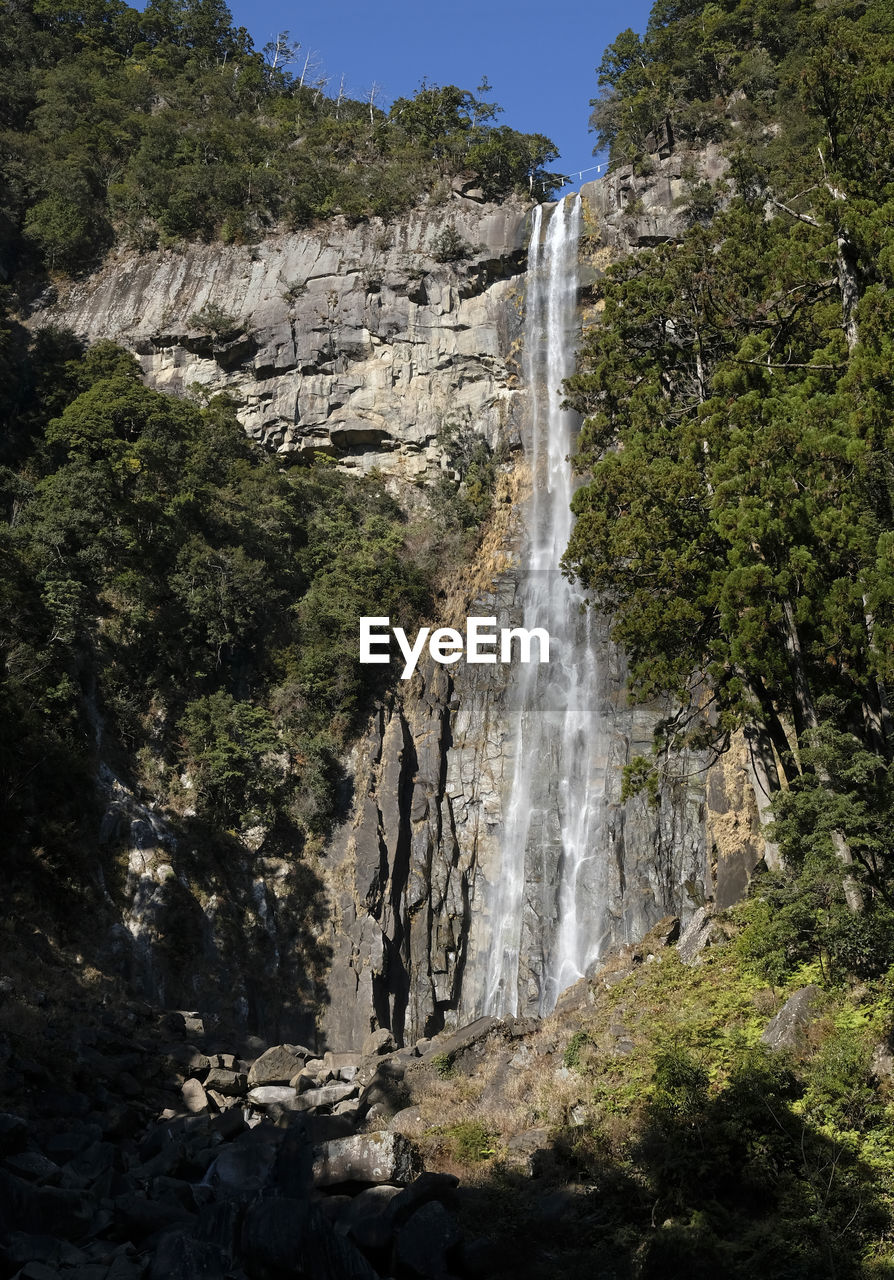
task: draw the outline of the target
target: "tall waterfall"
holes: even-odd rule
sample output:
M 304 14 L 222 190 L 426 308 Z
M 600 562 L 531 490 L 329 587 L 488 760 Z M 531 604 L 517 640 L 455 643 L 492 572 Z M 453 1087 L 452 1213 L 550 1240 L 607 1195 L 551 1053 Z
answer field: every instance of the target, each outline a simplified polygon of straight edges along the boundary
M 576 980 L 599 953 L 605 916 L 604 871 L 599 864 L 609 852 L 600 837 L 605 785 L 606 736 L 600 729 L 597 654 L 581 592 L 563 577 L 558 564 L 570 537 L 573 481 L 569 457 L 578 423 L 573 414 L 561 408 L 561 383 L 573 370 L 579 323 L 577 311 L 580 196 L 570 196 L 555 205 L 535 209 L 528 268 L 525 332 L 525 375 L 529 399 L 529 453 L 533 490 L 526 514 L 526 542 L 516 600 L 526 628 L 545 627 L 551 636 L 549 664 L 518 664 L 509 696 L 509 741 L 514 752 L 503 823 L 501 866 L 482 903 L 491 924 L 486 954 L 475 958 L 470 975 L 479 1012 L 501 1014 L 551 1011 L 560 992 Z

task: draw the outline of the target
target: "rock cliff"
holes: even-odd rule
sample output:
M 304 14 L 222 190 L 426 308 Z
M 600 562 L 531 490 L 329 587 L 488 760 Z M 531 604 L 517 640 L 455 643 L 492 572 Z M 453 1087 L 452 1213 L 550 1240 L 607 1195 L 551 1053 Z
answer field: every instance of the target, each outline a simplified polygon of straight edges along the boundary
M 471 612 L 497 616 L 499 626 L 519 624 L 516 606 L 525 475 L 526 402 L 517 377 L 529 218 L 521 206 L 493 207 L 457 196 L 447 208 L 419 210 L 393 226 L 328 224 L 318 231 L 276 236 L 255 246 L 202 245 L 141 256 L 123 253 L 33 315 L 32 324 L 65 324 L 88 339 L 113 338 L 137 352 L 150 384 L 180 394 L 227 392 L 237 398 L 245 430 L 268 448 L 310 456 L 320 450 L 347 467 L 382 469 L 409 502 L 444 469 L 443 428 L 460 425 L 515 448 L 499 479 L 494 515 L 476 560 L 457 583 L 443 625 Z M 322 1041 L 340 1046 L 359 1044 L 378 1025 L 403 1042 L 459 1025 L 481 1012 L 463 981 L 473 957 L 490 944 L 482 887 L 498 873 L 501 824 L 514 749 L 505 708 L 510 669 L 422 664 L 413 679 L 379 710 L 347 763 L 354 797 L 350 814 L 321 859 L 312 894 L 325 891 L 329 905 L 298 947 L 293 904 L 308 887 L 291 885 L 289 865 L 266 850 L 238 888 L 238 910 L 196 894 L 177 859 L 138 814 L 121 838 L 128 845 L 133 908 L 117 940 L 151 988 L 154 949 L 164 934 L 164 886 L 176 880 L 207 941 L 188 990 L 169 974 L 167 997 L 254 1023 L 267 1034 L 309 1034 L 306 1017 L 317 998 Z M 602 675 L 595 715 L 607 725 L 606 800 L 610 847 L 601 850 L 608 889 L 598 927 L 604 947 L 637 939 L 668 913 L 687 919 L 707 899 L 734 901 L 763 852 L 745 745 L 720 766 L 685 758 L 671 762 L 657 805 L 621 797 L 623 765 L 650 750 L 655 723 L 667 708 L 627 706 L 625 659 L 610 640 L 608 619 L 594 625 Z M 587 210 L 585 284 L 625 251 L 679 235 L 689 168 L 713 178 L 722 172 L 723 160 L 710 151 L 696 158 L 656 153 L 648 177 L 623 170 L 583 189 Z M 526 905 L 521 966 L 535 988 L 538 940 L 550 926 L 552 868 L 546 865 L 538 892 Z M 262 940 L 274 981 L 292 985 L 284 1021 L 250 958 L 250 936 Z M 322 987 L 307 975 L 331 956 Z
M 275 235 L 253 246 L 201 245 L 144 254 L 123 251 L 111 258 L 100 272 L 70 286 L 54 300 L 43 299 L 31 323 L 62 325 L 91 341 L 109 337 L 136 352 L 151 386 L 178 394 L 208 395 L 225 392 L 240 402 L 239 416 L 248 434 L 269 448 L 310 457 L 319 450 L 348 466 L 379 469 L 407 480 L 429 477 L 440 469 L 439 435 L 446 425 L 472 425 L 493 444 L 499 437 L 515 381 L 516 306 L 526 258 L 526 210 L 518 205 L 488 206 L 458 196 L 447 207 L 420 210 L 393 224 L 374 222 L 351 227 L 337 219 L 313 231 Z

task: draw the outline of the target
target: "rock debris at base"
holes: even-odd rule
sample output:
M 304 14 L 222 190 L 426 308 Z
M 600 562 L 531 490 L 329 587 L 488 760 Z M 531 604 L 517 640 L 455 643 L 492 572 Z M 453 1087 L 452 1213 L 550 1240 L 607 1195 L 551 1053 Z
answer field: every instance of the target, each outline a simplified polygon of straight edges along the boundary
M 358 1052 L 316 1054 L 299 1044 L 273 1045 L 247 1058 L 236 1052 L 206 1052 L 190 1041 L 208 1042 L 199 1016 L 145 1011 L 142 1027 L 89 1026 L 80 1031 L 56 1077 L 35 1062 L 22 1061 L 6 1095 L 15 1097 L 24 1116 L 0 1111 L 0 1275 L 26 1280 L 259 1280 L 288 1275 L 323 1280 L 375 1280 L 382 1276 L 433 1278 L 479 1274 L 462 1266 L 462 1234 L 451 1205 L 459 1180 L 450 1174 L 424 1172 L 418 1148 L 387 1122 L 403 1105 L 402 1079 L 408 1064 L 422 1062 L 417 1048 L 396 1049 L 390 1032 L 373 1032 Z

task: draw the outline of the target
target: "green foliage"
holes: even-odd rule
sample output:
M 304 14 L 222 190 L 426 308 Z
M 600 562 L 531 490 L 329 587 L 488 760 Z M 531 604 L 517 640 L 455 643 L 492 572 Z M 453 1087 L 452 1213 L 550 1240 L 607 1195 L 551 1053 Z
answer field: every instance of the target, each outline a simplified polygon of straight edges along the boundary
M 0 752 L 0 826 L 9 854 L 33 875 L 61 871 L 61 884 L 83 886 L 88 878 L 75 850 L 90 847 L 93 816 L 89 801 L 99 742 L 105 759 L 114 743 L 122 776 L 177 812 L 193 810 L 208 833 L 256 826 L 291 829 L 295 844 L 326 833 L 337 814 L 342 777 L 339 756 L 387 685 L 391 670 L 359 664 L 358 616 L 385 611 L 412 631 L 431 599 L 428 576 L 408 544 L 410 529 L 378 477 L 349 478 L 330 466 L 292 466 L 249 444 L 228 401 L 215 398 L 204 408 L 148 390 L 132 356 L 105 342 L 83 353 L 57 335 L 40 335 L 18 348 L 23 384 L 40 388 L 34 399 L 9 412 L 10 465 L 1 474 L 3 503 L 0 646 L 3 662 L 0 708 L 20 730 Z
M 191 314 L 188 318 L 188 323 L 194 328 L 210 333 L 216 337 L 222 337 L 240 332 L 240 322 L 218 305 L 211 303 L 206 303 L 198 312 Z
M 269 818 L 275 797 L 276 773 L 269 760 L 277 745 L 277 736 L 271 715 L 264 707 L 237 701 L 227 692 L 220 690 L 188 703 L 177 727 L 182 741 L 182 762 L 189 774 L 202 810 L 212 817 L 224 822 L 233 814 L 240 823 Z
M 578 1070 L 586 1089 L 588 1121 L 566 1128 L 556 1143 L 576 1160 L 575 1179 L 599 1186 L 598 1207 L 576 1225 L 605 1267 L 620 1275 L 752 1276 L 756 1264 L 773 1277 L 827 1276 L 856 1277 L 888 1274 L 894 1188 L 894 1152 L 890 1140 L 890 1098 L 871 1073 L 871 1047 L 891 1030 L 890 978 L 831 992 L 799 1055 L 771 1052 L 759 1042 L 761 1031 L 789 993 L 762 990 L 738 945 L 709 949 L 698 966 L 686 967 L 671 948 L 608 990 L 594 989 L 594 1005 L 583 1013 L 566 1051 L 583 1048 L 585 1037 L 599 1044 L 622 1022 L 629 1048 L 622 1054 L 582 1055 Z M 724 930 L 738 934 L 741 923 L 723 917 Z M 746 934 L 752 926 L 752 903 L 742 914 Z
M 558 154 L 547 138 L 493 125 L 499 108 L 456 87 L 423 85 L 411 99 L 398 99 L 387 114 L 371 104 L 326 94 L 326 81 L 311 83 L 289 71 L 288 39 L 260 53 L 220 0 L 160 0 L 141 11 L 114 0 L 69 9 L 43 0 L 4 1 L 0 13 L 0 46 L 4 54 L 0 98 L 4 122 L 0 213 L 14 234 L 11 248 L 21 263 L 71 272 L 86 266 L 116 239 L 145 251 L 182 238 L 248 243 L 276 223 L 296 227 L 341 213 L 351 220 L 401 213 L 458 173 L 475 174 L 488 199 L 502 199 L 517 191 L 548 196 L 562 181 L 544 168 Z
M 487 1159 L 495 1154 L 494 1141 L 494 1134 L 480 1121 L 471 1120 L 462 1122 L 442 1131 L 442 1136 L 446 1141 L 453 1159 L 464 1165 L 476 1164 Z
M 571 1037 L 563 1053 L 563 1065 L 567 1068 L 576 1070 L 581 1067 L 583 1060 L 582 1050 L 592 1042 L 591 1038 L 586 1031 L 578 1030 Z
M 883 901 L 872 900 L 865 912 L 855 916 L 845 906 L 841 889 L 842 869 L 831 853 L 804 863 L 798 870 L 760 876 L 751 885 L 751 900 L 737 910 L 745 926 L 736 943 L 742 958 L 754 966 L 756 972 L 775 985 L 782 985 L 808 966 L 816 966 L 821 977 L 830 982 L 841 982 L 851 973 L 865 978 L 881 976 L 894 962 L 894 938 L 891 908 Z
M 703 1065 L 695 1061 L 691 1054 L 681 1047 L 674 1047 L 658 1054 L 655 1063 L 651 1101 L 651 1108 L 656 1117 L 665 1122 L 696 1124 L 707 1106 L 709 1078 Z
M 894 605 L 891 575 L 894 504 L 892 474 L 891 225 L 894 166 L 890 12 L 884 5 L 765 5 L 759 0 L 657 4 L 644 38 L 625 32 L 607 52 L 601 70 L 608 95 L 596 110 L 616 159 L 641 155 L 649 132 L 684 141 L 727 135 L 734 191 L 689 184 L 689 228 L 680 242 L 630 255 L 601 284 L 601 320 L 586 332 L 576 374 L 566 385 L 569 401 L 585 418 L 575 462 L 586 478 L 573 501 L 577 519 L 564 563 L 613 615 L 615 636 L 630 655 L 630 691 L 641 700 L 668 698 L 677 708 L 658 729 L 656 756 L 670 747 L 723 748 L 743 725 L 758 743 L 773 800 L 773 833 L 788 863 L 792 893 L 829 918 L 817 934 L 795 902 L 780 905 L 788 925 L 767 921 L 762 944 L 767 974 L 778 981 L 800 954 L 828 966 L 878 973 L 890 960 L 882 940 L 894 883 L 890 833 L 894 788 L 894 735 L 889 706 Z M 655 770 L 639 759 L 627 769 L 625 794 L 655 783 Z M 838 918 L 836 903 L 861 895 L 869 910 L 861 927 Z
M 659 798 L 659 779 L 655 768 L 654 761 L 646 757 L 638 756 L 623 767 L 622 800 L 626 800 L 640 794 L 645 794 L 650 804 L 657 805 Z
M 456 228 L 455 223 L 451 221 L 447 223 L 441 232 L 435 237 L 432 247 L 432 255 L 439 263 L 449 263 L 458 261 L 466 256 L 470 249 Z
M 448 1079 L 453 1077 L 455 1070 L 450 1054 L 440 1053 L 434 1056 L 432 1060 L 432 1065 L 436 1073 L 440 1079 Z
M 498 471 L 508 456 L 508 449 L 503 441 L 492 451 L 485 440 L 469 425 L 449 420 L 439 432 L 438 441 L 444 452 L 449 474 L 442 477 L 436 488 L 435 500 L 446 522 L 464 533 L 476 531 L 491 510 Z
M 860 1032 L 846 1026 L 834 1030 L 811 1060 L 806 1074 L 807 1084 L 799 1110 L 809 1121 L 839 1132 L 866 1132 L 887 1122 L 884 1104 L 873 1086 L 871 1065 L 872 1044 L 864 1029 Z

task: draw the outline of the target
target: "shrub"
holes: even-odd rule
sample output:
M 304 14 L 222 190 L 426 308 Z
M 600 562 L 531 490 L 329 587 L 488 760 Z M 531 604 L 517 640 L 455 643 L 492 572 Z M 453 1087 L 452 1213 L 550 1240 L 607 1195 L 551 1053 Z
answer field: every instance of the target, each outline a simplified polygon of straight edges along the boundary
M 234 335 L 241 331 L 241 322 L 215 303 L 207 303 L 198 311 L 189 315 L 188 322 L 191 327 L 207 332 L 218 338 Z
M 471 247 L 463 238 L 456 228 L 455 223 L 451 221 L 435 237 L 432 244 L 432 256 L 437 262 L 445 264 L 458 262 L 470 255 Z

